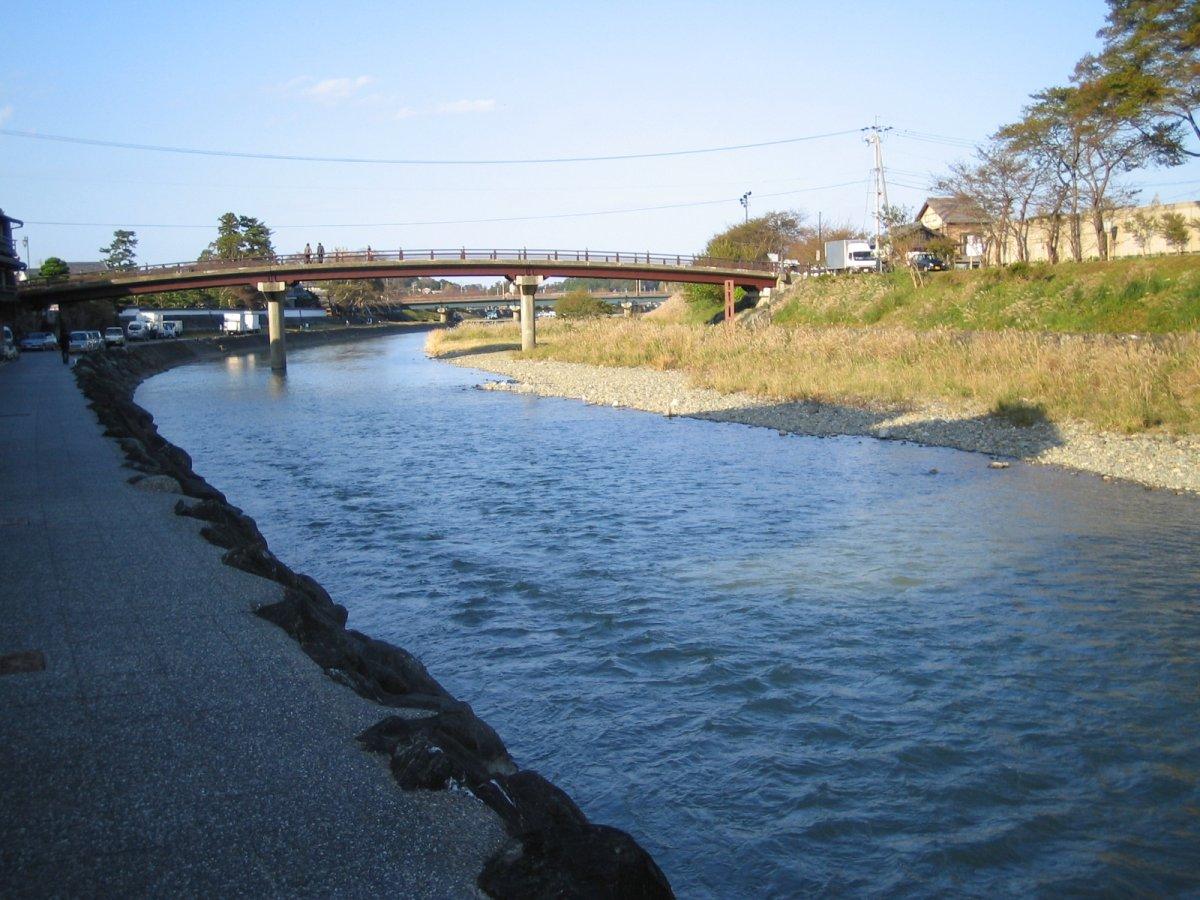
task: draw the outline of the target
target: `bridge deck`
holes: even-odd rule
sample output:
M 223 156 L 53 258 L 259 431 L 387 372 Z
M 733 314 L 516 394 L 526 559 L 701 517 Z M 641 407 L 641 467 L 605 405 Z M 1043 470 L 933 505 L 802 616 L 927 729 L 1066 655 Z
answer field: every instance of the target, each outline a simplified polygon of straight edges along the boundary
M 458 250 L 327 252 L 320 261 L 315 254 L 293 254 L 264 259 L 215 260 L 161 265 L 75 276 L 52 281 L 33 279 L 21 286 L 17 299 L 28 301 L 71 302 L 190 289 L 250 285 L 264 281 L 314 281 L 425 277 L 452 277 L 542 275 L 548 277 L 584 277 L 720 284 L 728 280 L 744 288 L 763 288 L 775 285 L 774 264 L 692 256 L 609 251 L 515 250 Z

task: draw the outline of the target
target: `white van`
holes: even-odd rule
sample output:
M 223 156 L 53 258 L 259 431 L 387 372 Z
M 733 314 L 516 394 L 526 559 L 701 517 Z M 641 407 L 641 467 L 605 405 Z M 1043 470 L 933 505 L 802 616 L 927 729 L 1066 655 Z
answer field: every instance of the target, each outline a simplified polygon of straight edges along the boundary
M 126 328 L 126 333 L 129 340 L 145 340 L 150 336 L 146 324 L 140 320 L 134 320 L 129 323 Z

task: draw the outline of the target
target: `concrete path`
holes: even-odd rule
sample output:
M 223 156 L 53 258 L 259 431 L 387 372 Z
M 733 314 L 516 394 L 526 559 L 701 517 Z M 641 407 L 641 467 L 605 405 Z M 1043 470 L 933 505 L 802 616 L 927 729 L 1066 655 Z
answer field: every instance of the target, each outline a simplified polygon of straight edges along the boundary
M 177 495 L 146 493 L 127 484 L 120 451 L 107 439 L 57 354 L 27 354 L 0 367 L 0 655 L 41 650 L 45 671 L 0 675 L 0 896 L 172 894 L 474 896 L 474 879 L 504 838 L 498 818 L 466 795 L 400 791 L 380 758 L 362 753 L 353 736 L 388 713 L 329 680 L 281 631 L 250 614 L 251 607 L 280 598 L 279 586 L 220 564 L 220 551 L 198 538 L 199 522 L 172 514 Z

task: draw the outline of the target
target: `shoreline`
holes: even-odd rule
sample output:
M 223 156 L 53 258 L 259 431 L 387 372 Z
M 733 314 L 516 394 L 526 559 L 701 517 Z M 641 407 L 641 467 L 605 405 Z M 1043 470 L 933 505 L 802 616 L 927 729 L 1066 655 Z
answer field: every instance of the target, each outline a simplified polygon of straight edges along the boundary
M 109 436 L 117 442 L 134 474 L 128 481 L 148 491 L 181 494 L 174 513 L 201 521 L 200 537 L 223 550 L 222 563 L 282 585 L 283 600 L 255 608 L 257 616 L 280 627 L 330 679 L 379 706 L 383 719 L 354 737 L 362 751 L 385 756 L 395 782 L 405 791 L 464 791 L 496 813 L 508 839 L 478 874 L 477 888 L 489 896 L 507 898 L 560 895 L 673 897 L 670 885 L 652 858 L 625 831 L 591 822 L 561 789 L 513 760 L 497 733 L 436 681 L 416 657 L 402 649 L 345 627 L 347 612 L 312 577 L 294 571 L 272 553 L 254 521 L 194 471 L 187 452 L 160 437 L 151 415 L 132 400 L 140 382 L 177 366 L 267 349 L 266 337 L 257 335 L 153 343 L 120 352 L 81 356 L 75 367 L 75 380 Z M 288 334 L 289 345 L 303 347 L 388 336 L 413 327 L 372 326 Z
M 1200 436 L 1126 435 L 1107 433 L 1078 422 L 1042 422 L 1020 427 L 966 404 L 924 403 L 902 407 L 841 405 L 810 402 L 774 402 L 747 394 L 729 394 L 691 386 L 682 371 L 608 367 L 554 361 L 515 359 L 510 350 L 481 352 L 454 352 L 434 359 L 507 377 L 510 381 L 488 381 L 479 385 L 480 389 L 580 400 L 589 404 L 623 407 L 669 416 L 679 416 L 771 428 L 783 433 L 811 436 L 861 436 L 976 452 L 994 458 L 998 467 L 1012 461 L 1054 466 L 1111 480 L 1129 481 L 1149 488 L 1200 495 Z

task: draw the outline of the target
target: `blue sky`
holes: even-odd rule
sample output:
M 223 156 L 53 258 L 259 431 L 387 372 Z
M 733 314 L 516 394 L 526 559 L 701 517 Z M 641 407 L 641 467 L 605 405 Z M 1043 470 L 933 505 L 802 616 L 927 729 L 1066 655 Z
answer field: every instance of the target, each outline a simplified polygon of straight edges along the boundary
M 1031 92 L 1066 80 L 1077 57 L 1094 48 L 1107 6 L 1100 0 L 968 0 L 906 4 L 890 2 L 594 3 L 241 3 L 42 2 L 6 8 L 7 47 L 0 61 L 0 128 L 119 142 L 290 155 L 406 159 L 509 159 L 636 154 L 778 140 L 859 129 L 874 122 L 894 126 L 883 145 L 893 201 L 917 207 L 931 176 L 1018 113 Z M 0 208 L 25 220 L 32 258 L 95 259 L 116 226 L 136 228 L 144 263 L 191 259 L 214 237 L 216 217 L 228 210 L 265 219 L 282 251 L 321 241 L 329 248 L 534 247 L 690 252 L 743 214 L 737 197 L 752 190 L 751 213 L 790 208 L 861 226 L 867 222 L 870 149 L 857 133 L 745 151 L 654 159 L 562 164 L 418 166 L 272 161 L 171 154 L 50 142 L 0 134 Z M 1200 164 L 1139 174 L 1145 198 L 1190 199 L 1200 196 Z M 661 206 L 678 208 L 603 215 L 574 214 Z

